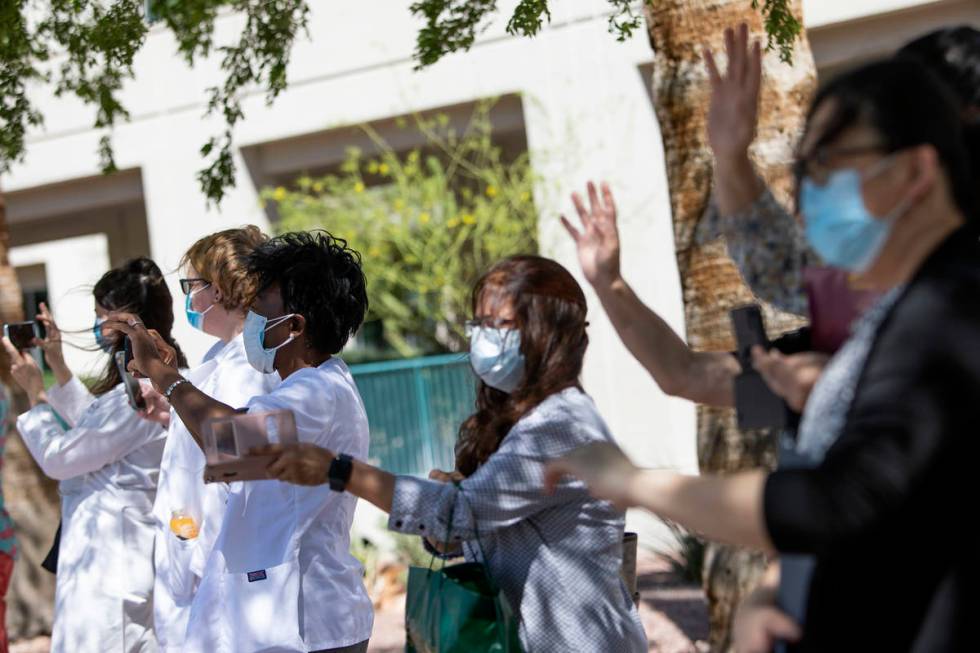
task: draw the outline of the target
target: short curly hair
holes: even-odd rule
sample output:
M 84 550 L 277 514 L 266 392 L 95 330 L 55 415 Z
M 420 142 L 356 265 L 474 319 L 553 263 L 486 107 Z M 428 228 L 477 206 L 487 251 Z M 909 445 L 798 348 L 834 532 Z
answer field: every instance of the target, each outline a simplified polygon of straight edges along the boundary
M 203 237 L 194 243 L 181 258 L 179 268 L 193 267 L 201 276 L 220 290 L 222 297 L 221 305 L 229 311 L 249 307 L 257 290 L 255 279 L 249 274 L 246 263 L 246 258 L 269 238 L 255 225 L 247 225 L 240 228 L 223 230 Z
M 290 232 L 271 239 L 263 244 L 247 257 L 247 268 L 256 281 L 258 292 L 262 291 L 275 284 L 279 286 L 285 311 L 302 315 L 306 320 L 308 337 L 315 348 L 332 355 L 339 353 L 359 329 L 368 308 L 366 281 L 362 270 L 360 254 L 349 247 L 346 241 L 322 230 L 309 232 Z

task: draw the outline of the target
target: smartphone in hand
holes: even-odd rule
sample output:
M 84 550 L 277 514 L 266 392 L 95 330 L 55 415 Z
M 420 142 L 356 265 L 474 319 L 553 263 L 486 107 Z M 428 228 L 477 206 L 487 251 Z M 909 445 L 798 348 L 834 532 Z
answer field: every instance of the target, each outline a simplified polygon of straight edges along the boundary
M 732 310 L 731 316 L 738 348 L 736 354 L 743 371 L 735 378 L 734 385 L 738 428 L 784 428 L 789 420 L 789 410 L 783 399 L 772 391 L 752 365 L 751 349 L 757 345 L 768 350 L 770 346 L 765 330 L 761 311 L 759 305 L 749 305 Z
M 40 338 L 41 334 L 38 323 L 35 320 L 15 323 L 4 323 L 4 336 L 8 338 L 15 348 L 21 351 L 37 347 L 33 342 L 35 338 Z
M 147 409 L 146 403 L 141 390 L 139 382 L 128 372 L 127 367 L 126 351 L 117 351 L 114 355 L 114 360 L 127 396 L 128 402 L 133 409 L 138 411 Z

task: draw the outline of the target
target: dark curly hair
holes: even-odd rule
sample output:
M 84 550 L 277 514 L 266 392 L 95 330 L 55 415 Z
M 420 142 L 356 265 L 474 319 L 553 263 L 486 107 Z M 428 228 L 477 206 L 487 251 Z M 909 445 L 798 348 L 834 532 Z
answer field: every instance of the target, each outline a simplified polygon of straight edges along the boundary
M 172 295 L 158 266 L 150 258 L 140 257 L 128 260 L 104 274 L 95 285 L 93 289 L 94 298 L 98 305 L 108 311 L 126 311 L 136 314 L 148 329 L 156 329 L 167 343 L 176 349 L 179 367 L 187 367 L 187 361 L 171 333 L 174 321 Z M 92 390 L 95 395 L 101 395 L 115 387 L 121 380 L 111 355 L 109 361 Z M 116 337 L 110 353 L 122 350 L 124 339 Z
M 275 283 L 279 286 L 284 307 L 287 312 L 300 314 L 306 319 L 306 335 L 314 349 L 333 355 L 339 353 L 361 325 L 368 307 L 365 277 L 362 270 L 360 253 L 348 247 L 346 241 L 322 230 L 308 232 L 295 232 L 283 234 L 262 244 L 247 257 L 247 269 L 254 276 L 259 293 Z
M 588 343 L 586 298 L 580 286 L 568 270 L 555 261 L 537 256 L 514 256 L 498 262 L 478 280 L 473 291 L 472 302 L 474 314 L 485 303 L 507 302 L 513 306 L 515 326 L 521 333 L 521 351 L 525 358 L 524 375 L 517 388 L 509 394 L 493 388 L 480 381 L 477 392 L 476 411 L 461 424 L 455 452 L 457 470 L 469 477 L 495 452 L 513 425 L 551 395 L 572 387 L 581 388 L 579 380 Z

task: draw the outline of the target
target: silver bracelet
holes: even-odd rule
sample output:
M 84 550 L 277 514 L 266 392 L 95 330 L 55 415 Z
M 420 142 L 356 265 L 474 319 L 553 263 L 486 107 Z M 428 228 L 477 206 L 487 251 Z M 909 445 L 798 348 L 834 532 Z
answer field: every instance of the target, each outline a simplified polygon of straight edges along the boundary
M 172 394 L 176 387 L 182 384 L 186 383 L 190 383 L 190 381 L 184 378 L 180 378 L 168 386 L 163 395 L 168 402 L 169 402 Z

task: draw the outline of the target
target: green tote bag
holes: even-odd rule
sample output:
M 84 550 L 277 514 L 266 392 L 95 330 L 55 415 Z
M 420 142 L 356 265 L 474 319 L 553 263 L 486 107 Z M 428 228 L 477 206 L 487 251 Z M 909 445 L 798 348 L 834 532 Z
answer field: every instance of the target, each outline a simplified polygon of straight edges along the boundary
M 518 619 L 512 611 L 506 599 L 492 581 L 484 564 L 472 562 L 444 566 L 440 569 L 414 567 L 409 569 L 406 609 L 406 653 L 523 653 L 518 638 Z M 457 491 L 452 504 L 454 513 L 456 499 L 463 493 L 462 489 L 456 483 Z M 450 515 L 449 533 L 452 527 Z M 476 540 L 480 547 L 478 532 Z

